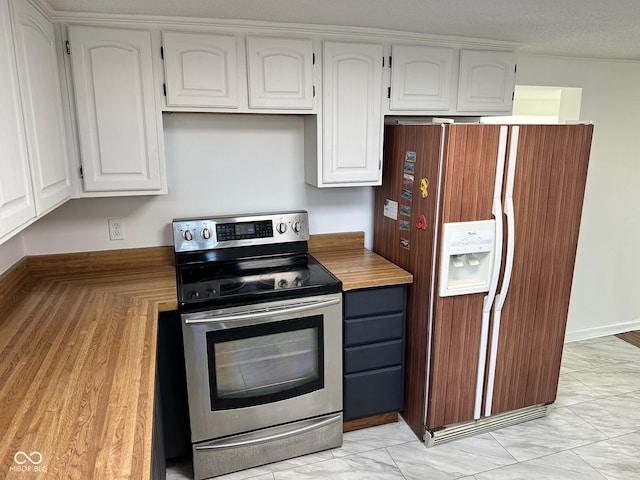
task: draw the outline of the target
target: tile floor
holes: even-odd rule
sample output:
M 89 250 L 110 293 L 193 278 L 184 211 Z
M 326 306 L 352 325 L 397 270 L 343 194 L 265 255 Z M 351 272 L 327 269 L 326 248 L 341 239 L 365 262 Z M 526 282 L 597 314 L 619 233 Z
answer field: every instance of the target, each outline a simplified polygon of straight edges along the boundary
M 612 336 L 567 344 L 564 353 L 557 401 L 546 417 L 472 437 L 426 448 L 403 422 L 347 433 L 340 448 L 217 477 L 221 480 L 310 480 L 319 479 L 342 480 L 389 480 L 396 479 L 419 480 L 583 480 L 602 479 L 613 480 L 640 479 L 640 349 Z M 183 463 L 170 466 L 167 472 L 168 480 L 191 479 L 190 467 Z

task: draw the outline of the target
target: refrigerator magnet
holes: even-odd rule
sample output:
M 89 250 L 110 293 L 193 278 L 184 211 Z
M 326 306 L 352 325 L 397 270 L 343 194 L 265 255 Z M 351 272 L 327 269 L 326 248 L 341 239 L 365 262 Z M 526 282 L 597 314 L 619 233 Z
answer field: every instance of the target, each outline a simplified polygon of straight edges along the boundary
M 411 207 L 407 205 L 400 205 L 400 215 L 405 216 L 411 216 Z
M 383 214 L 384 216 L 389 218 L 393 220 L 397 220 L 398 216 L 398 202 L 389 199 L 385 199 L 384 203 Z
M 421 214 L 417 216 L 416 228 L 421 230 L 425 230 L 427 229 L 427 225 L 425 215 Z
M 410 243 L 408 239 L 405 239 L 401 238 L 400 241 L 401 247 L 408 250 L 410 249 Z
M 410 221 L 400 220 L 399 225 L 400 230 L 403 231 L 409 231 L 410 229 Z
M 408 185 L 413 185 L 414 181 L 414 175 L 406 174 L 406 172 L 403 176 L 403 184 Z
M 422 178 L 420 181 L 420 189 L 422 198 L 426 198 L 428 196 L 428 192 L 429 182 L 426 178 Z
M 406 174 L 410 175 L 414 175 L 415 171 L 415 163 L 414 163 L 406 161 L 405 160 L 403 173 Z
M 408 189 L 402 189 L 401 197 L 405 199 L 405 200 L 412 201 L 412 191 Z
M 405 155 L 405 160 L 409 162 L 415 162 L 416 160 L 416 152 L 414 151 L 407 151 Z

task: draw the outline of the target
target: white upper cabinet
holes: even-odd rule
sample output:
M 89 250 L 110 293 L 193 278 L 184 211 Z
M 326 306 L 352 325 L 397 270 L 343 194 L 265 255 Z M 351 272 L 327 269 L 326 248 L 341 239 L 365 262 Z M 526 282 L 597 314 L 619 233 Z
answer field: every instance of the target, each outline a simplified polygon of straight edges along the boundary
M 168 107 L 212 107 L 239 108 L 238 81 L 238 54 L 237 39 L 235 35 L 219 35 L 195 33 L 165 32 L 162 35 L 166 84 L 166 102 Z
M 516 58 L 514 52 L 468 50 L 460 50 L 460 65 L 457 110 L 461 112 L 477 113 L 476 112 L 486 113 L 511 112 L 512 108 L 515 79 L 515 70 Z
M 256 37 L 250 36 L 246 38 L 249 101 L 249 108 L 295 109 L 308 110 L 313 108 L 313 42 L 307 39 Z
M 382 111 L 382 69 L 383 45 L 363 43 L 323 42 L 323 109 L 322 140 L 323 152 L 321 178 L 318 186 L 350 186 L 377 185 L 381 184 L 383 118 Z
M 15 0 L 11 3 L 18 70 L 29 158 L 37 213 L 42 215 L 69 199 L 71 195 L 71 190 L 65 128 L 54 32 L 51 22 L 27 0 Z
M 106 193 L 128 195 L 166 193 L 164 165 L 161 110 L 154 91 L 151 38 L 150 31 L 129 29 L 69 25 L 70 56 L 75 97 L 80 150 L 82 163 L 84 192 Z
M 389 106 L 389 110 L 399 110 L 446 111 L 452 109 L 452 74 L 454 70 L 455 49 L 415 45 L 392 45 L 391 81 Z
M 23 126 L 23 121 L 15 58 L 14 54 L 9 13 L 7 4 L 3 1 L 0 5 L 0 72 L 0 139 L 2 151 L 0 155 L 0 241 L 4 240 L 8 235 L 35 218 L 36 214 L 32 189 L 26 141 Z

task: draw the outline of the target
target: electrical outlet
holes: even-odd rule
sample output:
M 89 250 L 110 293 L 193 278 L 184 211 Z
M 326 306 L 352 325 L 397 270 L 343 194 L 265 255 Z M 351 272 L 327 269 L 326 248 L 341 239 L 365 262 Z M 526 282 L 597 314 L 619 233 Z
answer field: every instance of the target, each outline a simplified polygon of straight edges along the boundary
M 125 238 L 124 231 L 124 223 L 122 218 L 112 218 L 108 220 L 109 232 L 109 236 L 110 240 L 122 240 Z

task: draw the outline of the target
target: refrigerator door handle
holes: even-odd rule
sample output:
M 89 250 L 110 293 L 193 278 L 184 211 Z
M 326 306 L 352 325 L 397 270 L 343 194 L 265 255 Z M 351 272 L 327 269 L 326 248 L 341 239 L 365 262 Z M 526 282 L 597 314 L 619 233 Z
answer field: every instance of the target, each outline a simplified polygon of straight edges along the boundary
M 502 189 L 504 173 L 508 127 L 501 125 L 499 138 L 492 208 L 492 213 L 495 219 L 495 243 L 491 278 L 488 292 L 483 301 L 483 306 L 478 364 L 474 413 L 474 419 L 479 419 L 481 415 L 487 352 L 490 316 L 497 289 L 502 259 L 503 226 L 502 211 Z
M 485 416 L 491 416 L 493 394 L 497 356 L 498 341 L 500 329 L 501 312 L 507 297 L 513 268 L 515 245 L 515 215 L 513 197 L 517 151 L 519 131 L 519 126 L 512 126 L 511 139 L 509 154 L 509 159 L 505 192 L 505 205 L 504 209 L 507 220 L 507 243 L 504 275 L 500 292 L 496 295 L 491 340 L 491 348 L 489 360 L 489 368 L 487 380 L 487 392 L 485 408 Z

